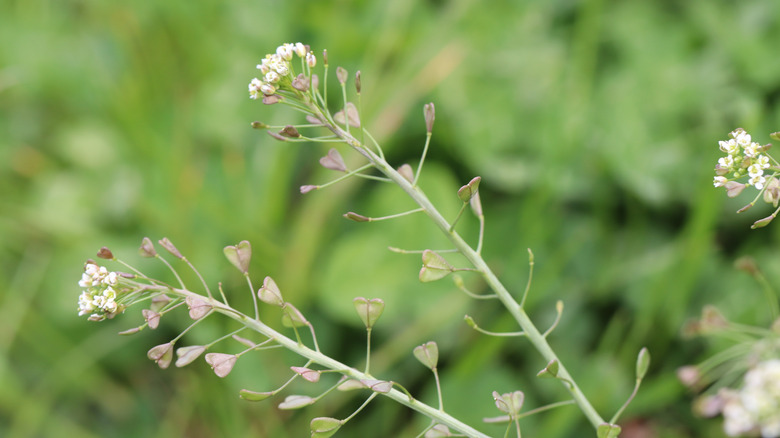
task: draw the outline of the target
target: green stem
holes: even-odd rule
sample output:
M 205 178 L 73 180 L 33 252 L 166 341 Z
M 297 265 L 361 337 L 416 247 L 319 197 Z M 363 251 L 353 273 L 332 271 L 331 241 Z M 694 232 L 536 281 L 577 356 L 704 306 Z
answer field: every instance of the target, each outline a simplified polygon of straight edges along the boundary
M 371 380 L 375 378 L 369 374 L 359 371 L 308 347 L 280 333 L 258 320 L 250 317 L 212 298 L 205 297 L 188 290 L 163 287 L 158 287 L 159 291 L 171 293 L 184 298 L 190 297 L 205 301 L 212 307 L 213 311 L 223 314 L 240 323 L 246 327 L 260 333 L 294 353 L 328 369 L 336 371 L 355 380 Z M 405 393 L 395 389 L 392 389 L 386 393 L 381 394 L 434 420 L 469 437 L 478 438 L 488 438 L 490 437 L 444 412 L 410 397 Z
M 388 163 L 366 148 L 347 132 L 336 125 L 328 127 L 347 143 L 369 159 L 379 171 L 392 180 L 416 202 L 463 256 L 467 258 L 477 270 L 483 274 L 485 280 L 508 311 L 518 323 L 529 340 L 537 350 L 548 362 L 554 360 L 559 363 L 559 371 L 558 376 L 563 380 L 568 381 L 570 385 L 564 385 L 594 428 L 605 422 L 597 412 L 582 392 L 547 341 L 521 306 L 515 300 L 493 272 L 481 256 L 455 231 L 418 186 L 412 184 L 394 169 Z

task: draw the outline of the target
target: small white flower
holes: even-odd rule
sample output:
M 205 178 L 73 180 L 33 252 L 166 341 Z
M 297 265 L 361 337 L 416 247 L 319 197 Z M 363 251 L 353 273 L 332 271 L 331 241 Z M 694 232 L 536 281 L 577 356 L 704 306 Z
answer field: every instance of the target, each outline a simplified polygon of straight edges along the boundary
M 82 277 L 78 284 L 79 284 L 80 287 L 84 288 L 88 288 L 92 287 L 92 276 L 87 274 L 86 272 L 82 274 Z
M 313 68 L 316 64 L 316 58 L 313 53 L 314 52 L 308 52 L 305 59 L 307 64 L 310 68 Z
M 713 184 L 714 182 L 714 187 L 720 187 L 724 186 L 728 179 L 722 176 L 715 176 L 714 179 Z
M 748 134 L 743 130 L 739 131 L 735 131 L 736 134 L 734 138 L 739 146 L 744 147 L 751 143 L 751 136 Z
M 739 148 L 735 140 L 733 138 L 726 141 L 719 141 L 719 147 L 721 151 L 730 155 L 738 153 Z
M 743 146 L 743 151 L 744 155 L 750 157 L 754 157 L 758 155 L 759 153 L 760 146 L 758 143 L 754 142 L 749 142 L 749 143 Z M 749 139 L 749 134 L 748 137 Z
M 762 176 L 763 174 L 763 168 L 758 164 L 753 164 L 748 167 L 748 173 L 750 177 Z
M 276 88 L 274 85 L 270 84 L 264 84 L 260 87 L 260 91 L 265 95 L 272 95 L 276 92 Z
M 94 310 L 94 306 L 91 294 L 87 292 L 83 292 L 79 297 L 79 316 L 86 315 Z
M 770 167 L 770 164 L 769 157 L 765 155 L 759 155 L 756 160 L 756 164 L 760 166 L 762 169 L 766 169 Z
M 110 272 L 103 278 L 102 282 L 105 286 L 106 285 L 112 286 L 117 284 L 118 280 L 118 274 L 114 271 Z
M 734 166 L 734 160 L 733 156 L 729 155 L 728 156 L 722 157 L 718 160 L 718 164 L 719 164 L 721 168 L 730 169 Z
M 283 59 L 288 61 L 292 59 L 294 46 L 292 44 L 286 43 L 277 48 L 276 54 Z
M 104 290 L 102 295 L 108 300 L 112 300 L 116 298 L 117 295 L 114 289 L 109 286 Z
M 265 82 L 270 83 L 276 83 L 278 82 L 280 78 L 278 74 L 274 71 L 270 71 L 264 76 Z
M 757 175 L 752 177 L 748 180 L 748 184 L 753 186 L 757 189 L 759 190 L 763 189 L 764 185 L 766 182 L 766 177 L 765 177 L 761 175 Z
M 738 398 L 735 398 L 727 401 L 722 411 L 724 418 L 724 429 L 727 435 L 732 436 L 738 436 L 750 432 L 755 426 L 754 420 L 748 410 L 743 407 Z
M 303 58 L 306 54 L 306 50 L 305 46 L 301 43 L 297 42 L 294 47 L 295 53 L 301 58 Z
M 105 302 L 102 308 L 103 311 L 107 313 L 116 313 L 118 309 L 118 304 L 112 299 L 110 299 Z

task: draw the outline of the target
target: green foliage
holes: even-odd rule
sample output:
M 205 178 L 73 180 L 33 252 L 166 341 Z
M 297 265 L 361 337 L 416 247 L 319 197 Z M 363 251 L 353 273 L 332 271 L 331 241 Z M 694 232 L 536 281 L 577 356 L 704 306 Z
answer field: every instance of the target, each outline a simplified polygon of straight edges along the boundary
M 558 298 L 567 304 L 561 322 L 549 338 L 600 411 L 615 412 L 632 390 L 637 351 L 646 344 L 654 359 L 638 396 L 623 415 L 624 427 L 650 427 L 661 437 L 717 436 L 718 427 L 689 415 L 690 399 L 670 377 L 677 367 L 697 360 L 702 344 L 679 338 L 679 328 L 707 302 L 728 310 L 729 319 L 766 324 L 760 287 L 730 266 L 739 254 L 753 254 L 771 282 L 780 280 L 767 245 L 780 228 L 747 229 L 753 219 L 732 214 L 740 205 L 711 188 L 711 168 L 718 154 L 716 141 L 739 125 L 755 134 L 779 130 L 780 59 L 776 53 L 780 5 L 773 2 L 666 1 L 498 2 L 488 7 L 480 1 L 310 2 L 75 2 L 6 0 L 0 13 L 0 207 L 0 437 L 306 436 L 312 417 L 340 417 L 355 407 L 348 393 L 301 411 L 278 411 L 272 403 L 239 401 L 239 388 L 269 391 L 288 377 L 290 359 L 257 352 L 220 380 L 201 359 L 188 369 L 160 371 L 145 355 L 152 346 L 169 341 L 169 334 L 147 330 L 131 338 L 115 334 L 143 321 L 136 308 L 97 327 L 75 316 L 79 263 L 105 245 L 119 258 L 133 259 L 142 236 L 169 237 L 212 285 L 221 280 L 233 306 L 252 309 L 242 276 L 218 253 L 223 247 L 246 239 L 253 244 L 252 278 L 270 275 L 317 327 L 322 349 L 345 361 L 361 361 L 363 332 L 351 302 L 356 295 L 385 300 L 385 315 L 374 328 L 372 372 L 435 400 L 434 381 L 412 356 L 412 347 L 432 339 L 438 343 L 445 403 L 467 423 L 478 424 L 491 413 L 491 391 L 524 391 L 527 409 L 563 399 L 561 387 L 533 377 L 546 364 L 520 338 L 494 339 L 475 334 L 460 319 L 467 312 L 489 331 L 516 331 L 497 307 L 467 300 L 446 280 L 419 285 L 420 258 L 385 251 L 387 245 L 413 249 L 437 245 L 415 216 L 375 224 L 347 222 L 340 216 L 348 210 L 383 216 L 409 208 L 392 188 L 350 181 L 302 196 L 296 187 L 326 181 L 330 173 L 314 166 L 326 149 L 279 143 L 249 128 L 251 119 L 274 123 L 289 117 L 247 99 L 246 86 L 260 57 L 283 41 L 299 40 L 328 51 L 331 65 L 362 71 L 363 121 L 383 143 L 392 161 L 415 163 L 426 136 L 421 103 L 436 102 L 436 124 L 421 185 L 453 217 L 458 210 L 457 188 L 477 174 L 488 228 L 483 253 L 508 286 L 521 295 L 526 283 L 528 247 L 535 253 L 534 282 L 526 304 L 536 319 L 553 321 Z M 425 423 L 388 403 L 374 403 L 343 428 L 346 436 L 413 436 Z M 574 407 L 521 420 L 526 436 L 568 437 L 587 427 Z M 202 345 L 235 326 L 214 320 L 184 341 Z M 466 213 L 457 228 L 475 234 L 476 222 Z M 159 278 L 165 275 L 156 263 L 133 261 Z M 160 329 L 187 326 L 183 318 L 163 321 Z M 469 287 L 478 293 L 482 283 L 467 276 Z M 503 425 L 484 427 L 499 436 Z

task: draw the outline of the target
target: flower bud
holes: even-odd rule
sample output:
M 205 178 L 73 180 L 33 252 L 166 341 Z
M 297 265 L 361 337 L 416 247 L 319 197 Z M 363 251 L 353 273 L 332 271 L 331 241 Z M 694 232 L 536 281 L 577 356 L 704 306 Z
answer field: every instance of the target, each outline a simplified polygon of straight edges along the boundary
M 427 133 L 431 133 L 435 119 L 435 107 L 432 102 L 424 105 L 424 115 L 426 126 Z
M 357 94 L 360 94 L 361 92 L 361 72 L 359 71 L 357 71 L 355 77 L 355 85 Z
M 346 83 L 348 74 L 347 70 L 340 66 L 338 66 L 336 72 L 337 78 L 340 84 L 343 85 Z
M 251 123 L 251 127 L 254 129 L 265 129 L 269 128 L 269 126 L 259 121 L 254 121 Z
M 323 62 L 325 67 L 329 66 L 328 65 L 328 63 L 327 50 L 323 50 Z
M 769 136 L 774 140 L 780 141 L 780 132 L 774 132 L 769 135 Z
M 695 388 L 699 382 L 701 378 L 701 374 L 697 366 L 687 365 L 689 366 L 682 366 L 676 370 L 676 375 L 678 379 L 682 384 L 688 388 Z
M 166 237 L 165 237 L 157 242 L 170 253 L 176 257 L 180 259 L 181 259 L 185 258 L 183 256 L 178 250 L 172 242 Z
M 151 241 L 148 237 L 144 237 L 141 245 L 139 249 L 139 253 L 142 257 L 146 257 L 148 258 L 156 256 L 157 254 Z
M 97 257 L 100 258 L 110 260 L 114 260 L 114 257 L 112 253 L 108 248 L 104 246 L 97 253 Z
M 649 350 L 644 346 L 640 351 L 637 358 L 636 367 L 636 376 L 637 380 L 642 380 L 646 374 L 649 368 L 650 362 L 650 357 Z
M 349 212 L 343 215 L 343 217 L 357 222 L 369 222 L 371 219 L 365 216 L 353 212 Z
M 301 137 L 301 135 L 294 126 L 290 125 L 286 125 L 282 130 L 280 130 L 278 134 L 281 136 L 293 138 L 297 138 Z
M 300 193 L 305 194 L 311 191 L 315 190 L 319 188 L 319 186 L 315 185 L 304 185 L 300 187 Z
M 316 58 L 313 53 L 314 52 L 310 52 L 306 54 L 305 58 L 307 65 L 311 68 L 315 67 L 316 65 Z M 326 66 L 327 64 L 327 59 L 325 62 Z M 326 52 L 323 53 L 326 54 Z
M 294 44 L 294 50 L 298 57 L 303 58 L 307 53 L 306 47 L 302 44 L 302 43 L 298 42 Z

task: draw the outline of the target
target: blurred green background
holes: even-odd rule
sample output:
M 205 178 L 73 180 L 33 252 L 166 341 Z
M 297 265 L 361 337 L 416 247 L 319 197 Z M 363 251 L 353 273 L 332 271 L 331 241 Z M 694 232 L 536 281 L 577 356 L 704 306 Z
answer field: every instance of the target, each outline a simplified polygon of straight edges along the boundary
M 422 185 L 451 218 L 457 210 L 456 189 L 477 174 L 488 222 L 484 256 L 518 297 L 527 282 L 528 247 L 537 258 L 528 309 L 541 328 L 553 321 L 555 300 L 565 301 L 564 317 L 550 340 L 601 414 L 608 419 L 632 390 L 634 356 L 645 345 L 654 357 L 650 377 L 622 419 L 626 437 L 721 437 L 720 420 L 702 420 L 690 413 L 691 396 L 675 381 L 675 368 L 703 359 L 711 347 L 703 341 L 681 339 L 681 326 L 710 302 L 739 322 L 767 325 L 769 319 L 759 286 L 732 265 L 738 256 L 753 255 L 775 285 L 780 279 L 775 250 L 780 224 L 752 232 L 748 225 L 771 212 L 764 205 L 736 216 L 751 195 L 733 201 L 712 187 L 712 169 L 718 157 L 717 142 L 739 125 L 764 144 L 780 126 L 780 3 L 769 1 L 688 0 L 420 1 L 106 1 L 1 0 L 0 13 L 0 437 L 307 437 L 310 417 L 349 415 L 363 399 L 340 393 L 302 411 L 277 411 L 278 399 L 254 404 L 238 400 L 238 389 L 271 390 L 285 381 L 301 360 L 279 351 L 244 356 L 228 378 L 218 379 L 201 359 L 187 368 L 160 370 L 144 356 L 150 347 L 167 341 L 188 324 L 186 314 L 164 319 L 160 329 L 125 338 L 115 334 L 142 322 L 138 307 L 108 322 L 90 323 L 75 314 L 81 264 L 103 246 L 147 273 L 167 278 L 164 268 L 136 255 L 142 237 L 169 237 L 215 287 L 220 280 L 236 306 L 252 306 L 239 274 L 222 258 L 221 247 L 247 238 L 254 246 L 252 273 L 257 286 L 269 274 L 315 325 L 324 352 L 362 367 L 365 339 L 350 302 L 356 296 L 384 298 L 388 308 L 375 332 L 373 372 L 400 382 L 429 403 L 436 403 L 432 377 L 411 356 L 412 347 L 432 339 L 439 344 L 446 409 L 491 435 L 503 435 L 503 427 L 481 424 L 482 417 L 498 415 L 489 393 L 524 389 L 528 409 L 566 398 L 561 385 L 533 377 L 545 364 L 524 340 L 478 336 L 461 322 L 467 312 L 489 330 L 517 330 L 496 304 L 466 300 L 449 282 L 418 283 L 419 258 L 388 252 L 386 246 L 418 249 L 443 245 L 431 226 L 418 217 L 377 224 L 355 224 L 340 217 L 347 210 L 375 216 L 400 212 L 411 205 L 394 187 L 354 180 L 302 197 L 297 186 L 325 182 L 334 175 L 316 165 L 326 147 L 284 144 L 248 127 L 251 120 L 280 124 L 302 122 L 296 113 L 248 100 L 246 87 L 260 59 L 282 43 L 300 41 L 328 51 L 330 64 L 362 71 L 364 123 L 382 143 L 392 163 L 417 163 L 424 139 L 422 104 L 435 101 L 438 117 Z M 338 435 L 352 437 L 416 436 L 426 420 L 379 397 Z M 524 437 L 592 437 L 584 418 L 574 406 L 522 420 Z M 215 317 L 184 338 L 181 345 L 208 342 L 235 326 Z M 285 393 L 315 394 L 322 386 L 300 384 Z M 469 216 L 461 225 L 463 234 L 474 239 L 476 222 Z M 241 347 L 222 343 L 215 351 L 236 352 Z M 264 309 L 263 318 L 278 325 L 275 312 Z M 482 283 L 467 276 L 470 287 L 481 291 Z

